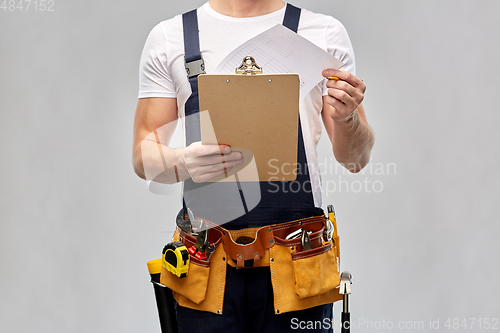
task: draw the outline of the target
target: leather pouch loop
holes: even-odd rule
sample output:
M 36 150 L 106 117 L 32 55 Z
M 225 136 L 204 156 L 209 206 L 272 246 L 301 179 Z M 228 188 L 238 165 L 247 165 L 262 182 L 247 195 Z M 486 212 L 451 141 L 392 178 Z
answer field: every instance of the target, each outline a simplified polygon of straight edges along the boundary
M 299 299 L 302 299 L 323 294 L 337 287 L 340 283 L 340 275 L 337 268 L 336 252 L 334 247 L 330 241 L 319 247 L 304 251 L 296 252 L 292 253 L 293 274 L 295 283 L 295 291 Z
M 222 236 L 223 246 L 229 257 L 236 261 L 236 267 L 239 268 L 260 267 L 261 263 L 261 259 L 265 254 L 266 250 L 274 246 L 274 239 L 273 228 L 266 226 L 256 230 L 255 235 L 255 239 L 250 244 L 239 244 L 234 241 L 230 232 L 223 232 Z

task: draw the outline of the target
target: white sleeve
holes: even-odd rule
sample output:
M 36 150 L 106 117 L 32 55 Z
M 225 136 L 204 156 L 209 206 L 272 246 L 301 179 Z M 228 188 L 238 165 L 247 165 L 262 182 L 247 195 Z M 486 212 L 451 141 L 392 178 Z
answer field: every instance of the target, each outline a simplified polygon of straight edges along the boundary
M 346 30 L 344 26 L 339 21 L 334 18 L 331 18 L 326 33 L 326 39 L 327 51 L 339 60 L 345 64 L 339 69 L 344 70 L 356 75 L 355 58 L 354 53 L 350 39 Z M 323 87 L 323 96 L 327 95 L 326 80 L 324 80 Z
M 177 97 L 175 85 L 170 74 L 167 58 L 167 44 L 163 29 L 160 23 L 153 28 L 147 39 L 141 56 L 139 76 L 139 98 L 156 97 L 166 97 L 173 98 Z

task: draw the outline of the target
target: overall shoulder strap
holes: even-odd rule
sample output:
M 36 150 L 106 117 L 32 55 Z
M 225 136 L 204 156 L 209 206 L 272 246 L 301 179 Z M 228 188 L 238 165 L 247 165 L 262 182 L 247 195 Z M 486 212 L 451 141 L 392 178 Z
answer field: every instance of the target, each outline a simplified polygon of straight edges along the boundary
M 199 31 L 197 15 L 197 10 L 195 9 L 182 15 L 185 61 L 185 66 L 192 93 L 187 100 L 184 106 L 185 116 L 185 124 L 186 146 L 194 142 L 201 141 L 201 136 L 199 114 L 198 85 L 198 76 L 205 73 L 205 68 L 200 49 L 199 38 Z M 190 191 L 195 190 L 199 185 L 193 182 L 190 178 L 184 181 L 183 193 L 183 204 L 184 212 L 187 212 L 186 197 Z
M 186 146 L 187 146 L 194 142 L 201 140 L 199 120 L 198 82 L 197 79 L 199 75 L 205 73 L 205 68 L 200 49 L 199 38 L 199 32 L 197 14 L 197 10 L 195 9 L 182 15 L 184 44 L 185 60 L 185 66 L 192 93 L 185 104 L 185 110 Z
M 298 30 L 299 21 L 300 19 L 301 9 L 292 5 L 288 3 L 287 2 L 286 9 L 284 19 L 282 24 L 286 27 L 295 32 L 299 31 Z
M 199 43 L 199 32 L 197 16 L 197 10 L 195 9 L 182 15 L 183 25 L 184 48 L 185 54 L 185 61 L 188 78 L 196 77 L 201 74 L 205 73 L 204 63 L 201 55 Z

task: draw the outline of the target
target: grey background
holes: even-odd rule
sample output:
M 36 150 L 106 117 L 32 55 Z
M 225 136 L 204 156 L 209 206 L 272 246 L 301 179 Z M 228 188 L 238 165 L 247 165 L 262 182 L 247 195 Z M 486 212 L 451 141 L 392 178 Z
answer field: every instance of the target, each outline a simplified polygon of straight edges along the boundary
M 134 175 L 131 164 L 132 125 L 137 95 L 139 57 L 148 33 L 156 23 L 202 4 L 204 1 L 55 1 L 54 12 L 0 10 L 0 126 L 1 148 L 0 187 L 0 326 L 3 332 L 159 332 L 153 293 L 145 263 L 157 257 L 173 231 L 173 219 L 181 204 L 177 197 L 151 194 L 144 182 Z M 498 162 L 499 85 L 498 42 L 500 2 L 493 0 L 426 0 L 414 1 L 384 0 L 314 1 L 296 0 L 293 4 L 335 16 L 347 27 L 356 52 L 358 74 L 367 84 L 365 107 L 377 139 L 372 165 L 395 165 L 397 170 L 383 173 L 374 170 L 356 175 L 325 173 L 324 182 L 348 181 L 350 187 L 325 193 L 325 204 L 335 203 L 342 243 L 342 269 L 352 271 L 354 278 L 351 312 L 355 322 L 369 321 L 357 331 L 379 331 L 391 321 L 395 331 L 412 331 L 417 329 L 397 330 L 398 323 L 425 323 L 420 332 L 429 331 L 429 320 L 439 320 L 439 331 L 481 331 L 477 321 L 486 318 L 499 318 L 499 247 Z M 379 193 L 355 190 L 353 183 L 378 181 Z M 329 142 L 323 137 L 318 149 L 321 159 L 332 161 Z M 444 326 L 447 319 L 467 320 L 466 325 L 454 330 Z

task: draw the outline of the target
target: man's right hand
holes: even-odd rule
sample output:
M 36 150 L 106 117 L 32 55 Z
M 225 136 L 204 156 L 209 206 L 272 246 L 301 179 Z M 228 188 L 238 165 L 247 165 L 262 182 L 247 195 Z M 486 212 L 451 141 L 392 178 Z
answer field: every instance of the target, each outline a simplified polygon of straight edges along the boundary
M 184 149 L 183 154 L 184 160 L 184 164 L 193 181 L 197 183 L 201 183 L 227 172 L 235 166 L 243 162 L 243 158 L 241 152 L 231 152 L 231 148 L 226 145 L 202 145 L 201 142 L 195 142 Z

